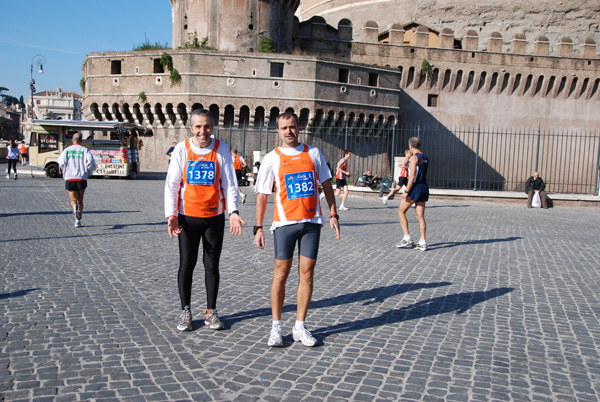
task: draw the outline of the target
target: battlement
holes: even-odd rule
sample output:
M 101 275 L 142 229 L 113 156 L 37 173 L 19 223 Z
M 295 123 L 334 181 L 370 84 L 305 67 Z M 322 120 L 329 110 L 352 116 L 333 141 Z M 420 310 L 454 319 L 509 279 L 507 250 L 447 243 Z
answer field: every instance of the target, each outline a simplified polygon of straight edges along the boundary
M 301 24 L 296 18 L 294 32 L 297 39 L 314 39 L 385 45 L 413 46 L 446 49 L 519 54 L 523 55 L 591 58 L 599 58 L 596 41 L 591 37 L 576 45 L 568 35 L 563 36 L 552 42 L 544 34 L 531 39 L 522 34 L 516 34 L 510 38 L 504 38 L 500 32 L 492 32 L 488 38 L 480 38 L 476 29 L 469 29 L 459 37 L 451 28 L 444 28 L 440 31 L 413 22 L 405 24 L 396 23 L 383 29 L 374 21 L 368 21 L 358 29 L 362 30 L 362 40 L 358 41 L 353 39 L 355 33 L 352 21 L 345 19 L 339 21 L 337 28 L 328 25 L 322 17 L 316 16 Z

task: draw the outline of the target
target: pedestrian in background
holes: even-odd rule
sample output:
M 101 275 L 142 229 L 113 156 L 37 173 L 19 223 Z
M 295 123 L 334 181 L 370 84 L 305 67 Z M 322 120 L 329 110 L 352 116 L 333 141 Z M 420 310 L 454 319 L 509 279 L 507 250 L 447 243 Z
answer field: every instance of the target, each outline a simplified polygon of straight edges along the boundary
M 14 172 L 14 179 L 17 180 L 17 164 L 19 160 L 21 154 L 16 144 L 15 140 L 10 140 L 10 144 L 7 148 L 7 154 L 6 158 L 8 161 L 7 174 L 6 178 L 10 180 L 10 174 L 12 168 Z
M 19 146 L 19 150 L 21 154 L 21 157 L 20 157 L 22 165 L 23 167 L 26 163 L 27 159 L 27 146 L 25 145 L 25 141 L 22 141 L 20 145 Z
M 92 153 L 86 148 L 81 145 L 81 135 L 76 131 L 72 138 L 72 145 L 63 150 L 58 160 L 59 165 L 63 173 L 63 177 L 65 181 L 65 189 L 68 191 L 70 203 L 75 216 L 75 227 L 81 227 L 82 214 L 84 209 L 84 196 L 87 185 L 87 178 L 95 171 L 96 167 Z
M 233 148 L 231 151 L 232 155 L 233 163 L 238 184 L 238 189 L 240 197 L 242 204 L 246 203 L 245 202 L 246 196 L 239 187 L 243 182 L 242 178 L 243 170 L 248 166 L 245 160 L 242 156 L 238 154 L 237 148 Z
M 400 222 L 404 235 L 402 240 L 395 246 L 399 248 L 412 248 L 414 244 L 410 235 L 406 213 L 413 203 L 415 204 L 415 210 L 420 232 L 420 239 L 415 249 L 423 251 L 427 251 L 426 237 L 425 206 L 429 196 L 429 191 L 426 178 L 428 170 L 428 157 L 421 150 L 421 143 L 420 139 L 416 137 L 409 138 L 409 149 L 412 154 L 409 160 L 409 176 L 406 191 L 402 195 L 402 200 L 398 210 L 398 214 Z
M 352 155 L 351 150 L 344 150 L 344 154 L 342 159 L 338 163 L 336 169 L 336 185 L 335 196 L 338 197 L 343 190 L 342 202 L 339 208 L 340 211 L 344 211 L 348 210 L 345 204 L 347 200 L 349 193 L 349 189 L 346 178 L 350 176 L 348 168 L 348 161 Z

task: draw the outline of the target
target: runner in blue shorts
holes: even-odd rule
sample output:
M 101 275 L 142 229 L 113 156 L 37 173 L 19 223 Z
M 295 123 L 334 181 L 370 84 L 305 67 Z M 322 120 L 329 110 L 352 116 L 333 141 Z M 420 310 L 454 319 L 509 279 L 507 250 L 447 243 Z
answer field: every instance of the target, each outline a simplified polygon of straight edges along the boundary
M 318 253 L 321 227 L 328 222 L 331 229 L 335 230 L 335 236 L 339 241 L 340 233 L 335 198 L 330 180 L 331 174 L 324 157 L 319 149 L 300 143 L 298 139 L 299 131 L 298 117 L 294 114 L 286 112 L 276 117 L 277 131 L 282 144 L 266 155 L 262 161 L 255 184 L 256 200 L 256 225 L 254 229 L 254 243 L 263 250 L 265 244 L 265 236 L 262 227 L 266 209 L 268 196 L 272 193 L 273 182 L 276 186 L 274 215 L 270 229 L 274 236 L 275 262 L 270 294 L 271 298 L 272 324 L 267 345 L 271 347 L 283 347 L 282 325 L 282 315 L 287 281 L 293 264 L 293 255 L 296 244 L 298 244 L 298 276 L 296 321 L 292 329 L 292 339 L 308 347 L 317 346 L 317 341 L 306 327 L 305 321 L 313 291 L 314 274 Z M 316 182 L 321 184 L 328 208 L 322 211 Z
M 409 162 L 409 176 L 406 191 L 402 196 L 402 201 L 399 207 L 398 214 L 404 235 L 402 240 L 395 246 L 399 248 L 412 248 L 414 244 L 410 235 L 406 213 L 413 203 L 415 203 L 416 215 L 418 221 L 421 238 L 415 248 L 422 251 L 427 250 L 426 237 L 426 224 L 424 216 L 425 212 L 425 204 L 429 197 L 429 191 L 426 179 L 428 168 L 428 158 L 421 150 L 421 143 L 420 139 L 416 137 L 409 138 L 409 148 L 412 153 Z

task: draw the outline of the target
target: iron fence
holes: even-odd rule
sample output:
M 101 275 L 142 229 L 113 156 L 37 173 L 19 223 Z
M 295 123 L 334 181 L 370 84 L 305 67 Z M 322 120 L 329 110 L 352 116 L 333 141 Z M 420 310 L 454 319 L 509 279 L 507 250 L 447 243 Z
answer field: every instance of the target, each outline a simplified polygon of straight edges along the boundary
M 507 191 L 522 191 L 526 180 L 537 170 L 546 183 L 547 193 L 599 194 L 600 133 L 568 130 L 544 130 L 494 129 L 478 127 L 447 128 L 441 125 L 431 126 L 415 124 L 359 127 L 354 126 L 310 127 L 303 129 L 300 134 L 301 141 L 319 148 L 334 171 L 346 148 L 351 150 L 354 156 L 348 161 L 352 181 L 368 170 L 376 174 L 394 179 L 394 156 L 404 156 L 404 150 L 408 148 L 408 138 L 415 136 L 421 139 L 423 152 L 428 155 L 430 163 L 428 175 L 428 182 L 432 188 Z M 259 150 L 266 153 L 279 144 L 277 132 L 271 125 L 258 128 L 221 128 L 216 130 L 215 135 L 234 147 L 247 159 L 250 166 L 254 163 L 253 151 Z

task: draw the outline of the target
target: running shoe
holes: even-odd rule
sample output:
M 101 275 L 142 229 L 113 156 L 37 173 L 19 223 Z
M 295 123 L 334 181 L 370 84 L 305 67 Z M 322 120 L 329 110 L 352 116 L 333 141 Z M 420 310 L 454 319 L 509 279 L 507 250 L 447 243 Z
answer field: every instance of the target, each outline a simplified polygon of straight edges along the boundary
M 298 329 L 294 326 L 293 331 L 293 338 L 295 342 L 301 341 L 304 346 L 311 347 L 315 346 L 317 343 L 317 341 L 305 327 Z
M 279 347 L 283 346 L 282 337 L 282 327 L 279 325 L 275 325 L 277 326 L 272 326 L 268 342 L 268 346 L 271 347 Z
M 10 174 L 7 174 L 6 177 L 6 179 L 10 179 Z
M 187 308 L 186 308 L 179 313 L 177 317 L 177 330 L 182 331 L 191 331 L 192 329 L 192 316 L 191 309 Z
M 403 238 L 400 242 L 396 244 L 396 247 L 399 248 L 412 248 L 414 244 L 412 240 L 413 239 L 405 239 Z
M 76 219 L 74 225 L 75 228 L 80 227 L 82 226 L 80 220 L 78 219 Z
M 342 205 L 342 206 L 339 207 L 340 212 L 341 211 L 346 211 L 350 209 L 346 207 Z
M 387 195 L 386 197 L 385 195 L 382 200 L 383 201 L 383 205 L 387 205 L 388 199 Z
M 74 213 L 77 220 L 81 220 L 82 216 L 82 213 L 80 208 L 80 204 L 78 203 L 77 202 L 74 206 Z
M 216 309 L 212 310 L 207 310 L 207 311 L 204 318 L 205 321 L 205 325 L 210 327 L 212 329 L 216 330 L 220 330 L 224 328 L 224 326 L 222 322 L 219 317 Z
M 14 180 L 17 180 L 17 173 L 15 173 L 14 178 Z
M 241 194 L 241 201 L 243 205 L 245 202 L 246 196 L 245 194 Z
M 427 246 L 426 243 L 417 243 L 417 245 L 415 247 L 416 250 L 425 251 L 427 250 Z

